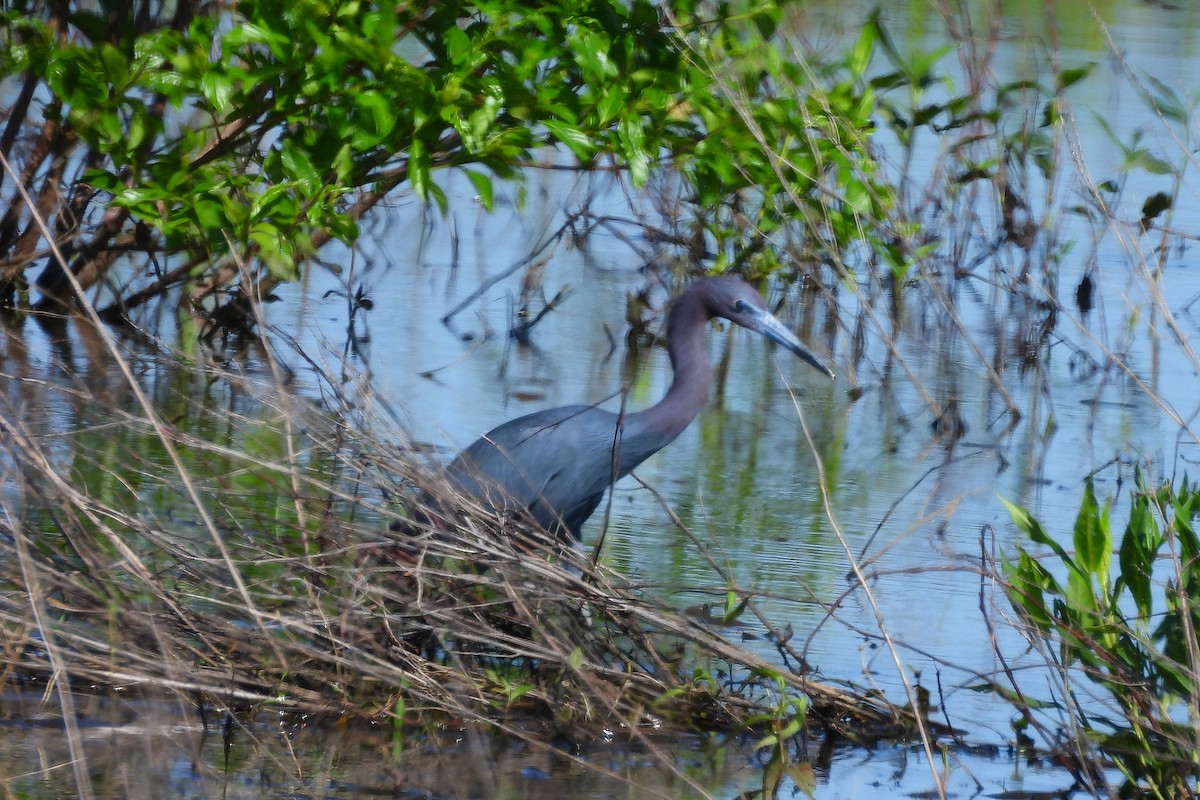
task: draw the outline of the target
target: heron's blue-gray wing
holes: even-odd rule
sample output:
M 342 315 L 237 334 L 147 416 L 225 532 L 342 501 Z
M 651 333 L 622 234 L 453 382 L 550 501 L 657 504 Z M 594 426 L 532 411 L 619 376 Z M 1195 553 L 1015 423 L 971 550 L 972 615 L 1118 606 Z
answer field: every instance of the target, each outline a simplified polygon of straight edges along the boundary
M 501 425 L 460 453 L 445 470 L 458 488 L 497 511 L 528 514 L 547 530 L 565 529 L 577 537 L 582 524 L 599 503 L 611 475 L 612 443 L 616 428 L 616 415 L 590 406 L 578 405 L 537 412 Z

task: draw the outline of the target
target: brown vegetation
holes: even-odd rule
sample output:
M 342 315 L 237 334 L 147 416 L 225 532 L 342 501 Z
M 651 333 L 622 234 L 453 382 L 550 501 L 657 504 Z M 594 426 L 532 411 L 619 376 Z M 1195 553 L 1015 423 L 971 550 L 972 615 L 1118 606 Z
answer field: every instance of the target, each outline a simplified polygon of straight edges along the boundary
M 858 697 L 768 664 L 695 618 L 684 616 L 540 532 L 463 504 L 419 458 L 379 439 L 386 426 L 349 424 L 361 414 L 332 415 L 289 393 L 274 388 L 257 392 L 273 411 L 266 419 L 249 419 L 192 404 L 164 428 L 185 469 L 174 473 L 152 455 L 153 425 L 128 417 L 98 453 L 80 436 L 70 469 L 56 462 L 52 439 L 8 426 L 6 467 L 21 489 L 4 503 L 7 527 L 0 541 L 0 600 L 5 676 L 10 682 L 45 676 L 62 689 L 99 686 L 154 687 L 220 707 L 268 708 L 362 717 L 400 712 L 419 725 L 435 719 L 481 720 L 499 724 L 516 712 L 560 735 L 587 739 L 612 726 L 641 730 L 739 730 L 772 704 L 776 686 L 809 698 L 813 721 L 830 733 L 861 740 L 905 733 L 914 724 L 912 714 L 877 697 Z M 226 446 L 203 441 L 190 432 L 214 422 L 242 430 Z M 181 492 L 198 500 L 147 507 L 137 498 Z M 73 402 L 96 405 L 104 398 L 75 394 Z M 107 477 L 112 483 L 102 491 L 84 485 Z M 252 387 L 223 374 L 247 392 Z

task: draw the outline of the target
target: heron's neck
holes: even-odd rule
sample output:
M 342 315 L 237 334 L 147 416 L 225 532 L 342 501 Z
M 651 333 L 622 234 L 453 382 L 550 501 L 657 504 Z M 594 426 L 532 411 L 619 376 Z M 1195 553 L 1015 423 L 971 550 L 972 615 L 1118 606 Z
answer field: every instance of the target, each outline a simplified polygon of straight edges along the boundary
M 691 294 L 683 296 L 669 314 L 667 328 L 668 350 L 673 370 L 673 380 L 664 397 L 656 404 L 642 411 L 629 415 L 626 425 L 626 441 L 644 442 L 649 450 L 642 459 L 674 440 L 692 421 L 706 402 L 712 376 L 712 367 L 706 345 L 705 333 L 710 314 L 702 299 Z

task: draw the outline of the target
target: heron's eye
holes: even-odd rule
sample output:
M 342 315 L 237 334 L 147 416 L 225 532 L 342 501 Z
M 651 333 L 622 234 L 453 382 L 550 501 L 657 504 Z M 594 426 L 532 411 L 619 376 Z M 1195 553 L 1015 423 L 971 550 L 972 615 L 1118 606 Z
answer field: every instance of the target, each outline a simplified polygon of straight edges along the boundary
M 734 306 L 735 311 L 742 313 L 748 313 L 751 309 L 750 305 L 745 299 L 739 299 L 735 301 Z

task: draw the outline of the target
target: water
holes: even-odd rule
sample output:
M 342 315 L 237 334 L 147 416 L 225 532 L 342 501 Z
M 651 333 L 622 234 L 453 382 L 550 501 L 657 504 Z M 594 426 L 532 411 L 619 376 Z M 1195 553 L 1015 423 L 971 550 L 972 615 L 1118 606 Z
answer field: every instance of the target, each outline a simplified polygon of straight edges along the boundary
M 229 800 L 294 797 L 365 798 L 521 797 L 536 800 L 556 798 L 657 797 L 667 798 L 732 797 L 761 787 L 761 763 L 743 740 L 722 738 L 650 741 L 636 746 L 598 744 L 575 756 L 514 739 L 502 740 L 473 728 L 444 728 L 409 738 L 395 751 L 389 725 L 338 725 L 331 719 L 281 717 L 227 729 L 221 716 L 203 724 L 189 705 L 140 696 L 132 690 L 112 700 L 79 696 L 80 749 L 85 753 L 97 800 L 178 797 L 220 797 Z M 40 712 L 38 694 L 31 692 L 0 697 L 4 735 L 0 743 L 0 780 L 14 796 L 50 798 L 75 796 L 70 771 L 71 752 L 56 714 Z M 914 748 L 884 746 L 870 750 L 845 749 L 828 768 L 817 768 L 818 797 L 836 787 L 838 796 L 867 797 L 901 791 L 928 778 L 922 755 Z M 1001 754 L 971 761 L 972 774 L 993 790 L 1039 793 L 1062 787 L 1061 775 L 1050 765 Z M 949 788 L 957 795 L 974 796 L 976 786 L 967 770 L 955 769 Z
M 1200 283 L 1184 252 L 1171 252 L 1157 298 L 1128 257 L 1153 245 L 1129 230 L 1094 243 L 1070 215 L 1055 220 L 1061 239 L 1078 242 L 1057 276 L 1065 299 L 1088 267 L 1098 270 L 1098 307 L 1086 316 L 1061 313 L 1048 357 L 1027 373 L 1009 359 L 1000 383 L 1023 417 L 1010 428 L 1003 399 L 982 368 L 996 348 L 1015 351 L 1011 318 L 991 311 L 999 301 L 1016 317 L 1025 312 L 983 281 L 964 281 L 957 307 L 968 334 L 946 338 L 937 308 L 909 313 L 897 350 L 912 376 L 891 365 L 883 345 L 873 342 L 861 363 L 847 364 L 850 336 L 843 330 L 834 341 L 840 379 L 832 384 L 801 363 L 781 358 L 743 332 L 713 334 L 713 357 L 731 350 L 731 372 L 712 402 L 681 438 L 637 471 L 681 518 L 693 536 L 677 529 L 652 495 L 631 479 L 619 485 L 607 517 L 606 562 L 682 606 L 718 601 L 729 586 L 758 593 L 757 606 L 774 628 L 793 631 L 792 644 L 824 680 L 879 690 L 903 704 L 905 680 L 930 689 L 944 719 L 1001 755 L 950 754 L 951 791 L 971 797 L 978 779 L 986 793 L 1060 790 L 1071 782 L 1063 772 L 1003 756 L 1012 737 L 1012 707 L 966 687 L 1002 676 L 997 647 L 1017 669 L 1042 664 L 1016 629 L 987 563 L 1019 540 L 998 497 L 1029 506 L 1061 534 L 1069 535 L 1085 475 L 1096 469 L 1100 493 L 1113 493 L 1132 462 L 1146 461 L 1157 476 L 1170 476 L 1200 460 L 1192 424 L 1197 413 L 1196 366 L 1182 339 L 1197 332 L 1189 301 L 1200 294 Z M 439 462 L 505 419 L 557 404 L 609 401 L 629 379 L 629 406 L 652 404 L 671 380 L 664 352 L 652 353 L 636 374 L 626 373 L 622 343 L 626 294 L 652 284 L 637 253 L 609 230 L 597 230 L 581 248 L 561 242 L 550 251 L 542 280 L 546 293 L 571 292 L 535 329 L 531 347 L 518 347 L 504 336 L 523 269 L 502 280 L 444 326 L 440 318 L 489 278 L 526 259 L 586 197 L 596 212 L 630 216 L 627 197 L 605 176 L 533 172 L 523 210 L 504 196 L 490 215 L 473 203 L 469 182 L 444 176 L 452 207 L 447 219 L 404 199 L 375 217 L 356 255 L 329 253 L 343 273 L 315 269 L 267 313 L 329 371 L 369 371 L 374 385 Z M 116 796 L 233 792 L 230 796 L 274 797 L 296 792 L 354 798 L 392 787 L 451 787 L 463 763 L 486 763 L 461 791 L 468 796 L 610 796 L 628 791 L 627 778 L 650 795 L 689 796 L 676 774 L 625 754 L 613 755 L 615 778 L 579 764 L 493 742 L 405 754 L 405 778 L 393 779 L 388 731 L 255 727 L 234 744 L 243 761 L 227 769 L 219 736 L 200 732 L 191 710 L 151 708 L 144 729 L 97 727 L 87 746 L 108 749 Z M 1123 142 L 1139 130 L 1162 155 L 1181 152 L 1120 73 L 1127 66 L 1172 79 L 1179 95 L 1190 97 L 1197 12 L 1129 3 L 1107 11 L 1120 62 L 1089 17 L 1072 16 L 1050 38 L 1037 3 L 1008 8 L 992 70 L 1007 81 L 1028 75 L 1040 46 L 1053 44 L 1064 64 L 1100 63 L 1094 76 L 1069 95 L 1082 158 L 1097 181 L 1111 176 L 1119 157 L 1095 117 L 1106 119 Z M 926 792 L 933 782 L 919 749 L 895 746 L 870 751 L 842 748 L 817 775 L 819 798 Z M 725 762 L 689 742 L 666 745 L 686 773 L 719 797 L 732 797 L 762 779 L 752 754 L 735 748 Z M 32 781 L 53 797 L 52 765 L 66 762 L 58 734 L 17 724 L 7 746 L 10 786 Z M 806 38 L 833 43 L 853 34 L 870 3 L 809 4 Z M 933 48 L 944 39 L 928 12 L 899 3 L 886 12 L 897 40 L 906 48 Z M 347 285 L 368 287 L 376 310 L 360 314 L 361 358 L 345 356 L 346 301 L 327 293 Z M 1169 177 L 1131 173 L 1121 217 L 1136 221 L 1142 197 L 1169 188 Z M 938 436 L 924 394 L 955 405 L 968 429 L 961 439 Z M 1072 366 L 1080 352 L 1102 365 L 1108 350 L 1128 353 L 1131 374 Z M 94 370 L 118 392 L 121 382 L 78 348 L 56 358 L 79 372 Z M 748 620 L 729 632 L 776 658 L 762 625 Z M 1190 189 L 1170 224 L 1183 232 L 1199 230 Z M 42 367 L 9 349 L 5 371 L 38 374 Z M 852 557 L 869 577 L 869 595 L 847 577 Z M 46 413 L 77 420 L 77 408 L 59 396 Z M 930 172 L 939 153 L 919 152 L 915 173 Z M 819 462 L 828 477 L 828 515 L 815 478 Z M 1178 315 L 1179 331 L 1162 327 L 1163 307 Z M 31 402 L 14 383 L 9 401 L 16 408 Z M 585 531 L 590 543 L 604 523 L 599 512 Z M 884 631 L 896 645 L 900 665 L 880 639 Z M 49 347 L 31 332 L 30 353 Z

